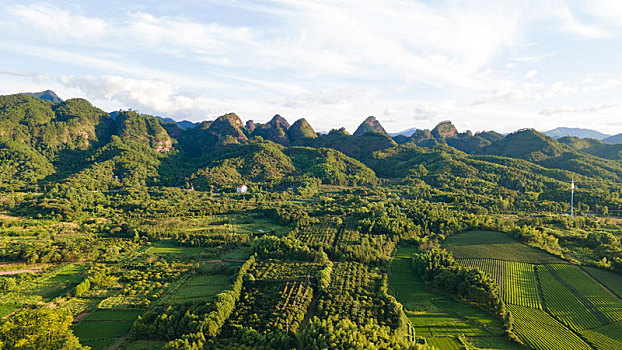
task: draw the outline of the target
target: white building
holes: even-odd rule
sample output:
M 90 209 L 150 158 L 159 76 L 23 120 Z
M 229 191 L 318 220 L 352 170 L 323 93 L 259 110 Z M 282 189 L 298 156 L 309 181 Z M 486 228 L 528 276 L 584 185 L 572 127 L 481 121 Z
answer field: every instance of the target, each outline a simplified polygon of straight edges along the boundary
M 237 193 L 239 194 L 243 194 L 247 193 L 248 190 L 246 185 L 241 185 L 237 186 Z

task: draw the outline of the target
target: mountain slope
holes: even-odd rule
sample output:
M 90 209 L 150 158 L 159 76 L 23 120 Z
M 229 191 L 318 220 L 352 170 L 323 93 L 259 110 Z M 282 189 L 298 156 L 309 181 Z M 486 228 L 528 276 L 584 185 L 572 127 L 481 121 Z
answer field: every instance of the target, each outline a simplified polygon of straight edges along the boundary
M 44 90 L 46 91 L 38 92 L 28 92 L 23 94 L 33 97 L 39 98 L 45 100 L 47 100 L 53 103 L 59 103 L 64 101 L 59 97 L 51 90 Z
M 385 135 L 388 135 L 385 130 L 376 118 L 372 116 L 370 116 L 363 121 L 356 130 L 353 135 L 357 136 L 361 136 L 369 133 L 373 133 Z
M 602 139 L 603 142 L 614 144 L 622 144 L 622 134 L 618 134 L 613 136 L 612 136 Z
M 287 132 L 290 142 L 294 144 L 298 141 L 306 139 L 312 139 L 317 138 L 317 134 L 308 122 L 303 118 L 301 118 L 293 123 Z
M 558 142 L 565 144 L 576 150 L 583 152 L 602 158 L 616 160 L 622 159 L 622 144 L 612 144 L 603 142 L 595 139 L 572 137 L 565 137 L 558 139 Z

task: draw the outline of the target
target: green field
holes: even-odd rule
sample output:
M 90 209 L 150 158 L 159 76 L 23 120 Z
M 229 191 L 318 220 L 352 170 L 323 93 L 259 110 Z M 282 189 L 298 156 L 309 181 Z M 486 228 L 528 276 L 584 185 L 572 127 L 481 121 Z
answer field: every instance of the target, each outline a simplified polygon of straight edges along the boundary
M 136 310 L 107 310 L 99 309 L 88 315 L 83 321 L 132 321 L 138 318 L 138 316 L 142 314 L 142 311 Z
M 563 261 L 556 257 L 546 252 L 526 245 L 516 241 L 504 233 L 489 231 L 469 231 L 448 237 L 443 244 L 447 250 L 451 251 L 455 258 L 486 258 L 511 261 L 515 261 L 535 264 L 550 263 L 562 263 Z
M 460 341 L 452 337 L 436 337 L 428 339 L 428 344 L 437 347 L 438 349 L 457 350 L 463 349 L 465 348 Z
M 160 349 L 164 347 L 167 342 L 163 341 L 149 340 L 134 340 L 132 341 L 127 341 L 122 344 L 119 349 L 122 350 L 149 350 Z
M 196 301 L 209 300 L 219 293 L 226 289 L 231 282 L 231 277 L 224 275 L 199 275 L 191 277 L 172 290 L 164 298 L 162 302 L 174 304 L 190 301 Z
M 155 254 L 171 254 L 194 255 L 199 254 L 206 250 L 201 247 L 182 247 L 170 242 L 160 241 L 161 242 L 156 242 L 146 249 L 145 252 Z
M 134 310 L 96 310 L 74 326 L 74 332 L 80 340 L 81 344 L 92 347 L 94 349 L 107 349 L 116 339 L 121 337 L 127 333 L 131 328 L 134 322 L 142 313 L 142 311 Z
M 115 340 L 128 332 L 132 328 L 133 321 L 85 321 L 87 320 L 81 322 L 74 327 L 74 333 L 80 340 L 81 344 L 92 347 L 94 349 L 105 349 L 112 344 Z
M 538 268 L 538 273 L 547 310 L 555 317 L 567 326 L 574 330 L 594 328 L 603 325 L 606 321 L 606 317 L 600 313 L 596 313 L 586 303 L 582 296 L 574 291 L 569 289 L 567 284 L 556 276 L 555 270 L 550 267 L 545 265 Z
M 419 274 L 413 271 L 410 266 L 410 258 L 415 249 L 408 247 L 399 247 L 391 263 L 391 273 L 389 277 L 389 283 L 390 291 L 403 305 L 408 318 L 414 327 L 416 336 L 426 338 L 430 344 L 443 349 L 448 347 L 458 349 L 464 348 L 456 337 L 464 336 L 468 339 L 486 338 L 491 349 L 513 349 L 517 346 L 503 336 L 503 325 L 501 321 L 488 313 L 474 306 L 456 301 L 451 297 L 433 292 L 426 288 L 425 284 Z

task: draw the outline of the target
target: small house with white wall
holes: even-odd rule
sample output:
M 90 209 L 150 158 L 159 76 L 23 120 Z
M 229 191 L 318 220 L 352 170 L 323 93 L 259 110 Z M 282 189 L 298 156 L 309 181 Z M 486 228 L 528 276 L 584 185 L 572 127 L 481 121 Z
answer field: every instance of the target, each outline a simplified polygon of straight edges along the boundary
M 248 189 L 246 185 L 240 185 L 238 186 L 237 187 L 237 194 L 243 194 L 247 193 Z

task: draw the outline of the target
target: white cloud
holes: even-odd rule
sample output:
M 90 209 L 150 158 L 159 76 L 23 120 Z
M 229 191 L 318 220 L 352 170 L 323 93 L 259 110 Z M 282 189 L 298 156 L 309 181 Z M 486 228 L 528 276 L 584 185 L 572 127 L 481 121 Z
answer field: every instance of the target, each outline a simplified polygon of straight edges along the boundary
M 47 81 L 50 80 L 50 76 L 46 74 L 38 72 L 27 71 L 15 70 L 0 70 L 0 74 L 9 75 L 17 77 L 22 77 L 27 78 L 35 82 L 42 83 Z
M 616 108 L 620 106 L 620 104 L 616 102 L 609 102 L 590 107 L 581 108 L 565 106 L 559 107 L 553 107 L 547 108 L 539 112 L 538 114 L 547 116 L 562 115 L 572 113 L 594 113 L 602 111 Z
M 58 43 L 65 43 L 77 41 L 84 43 L 98 41 L 110 29 L 105 21 L 98 18 L 81 16 L 55 7 L 34 4 L 32 5 L 18 5 L 8 9 L 8 14 L 14 18 L 16 22 L 21 22 L 20 28 L 28 28 L 28 35 L 37 34 L 43 36 L 51 42 Z
M 524 56 L 513 58 L 512 61 L 517 62 L 535 62 L 543 60 L 547 58 L 555 56 L 559 52 L 555 51 L 553 52 L 552 52 L 540 55 L 532 56 Z
M 509 86 L 504 86 L 494 89 L 493 91 L 474 101 L 471 105 L 479 105 L 491 103 L 524 100 L 536 100 L 541 99 L 545 96 L 541 90 L 540 92 L 540 85 L 531 83 L 520 84 Z
M 45 37 L 51 42 L 61 41 L 84 47 L 98 46 L 103 49 L 116 50 L 150 50 L 180 58 L 191 55 L 198 60 L 213 65 L 250 68 L 267 70 L 290 69 L 299 75 L 334 74 L 345 76 L 369 76 L 375 79 L 388 77 L 393 79 L 409 74 L 430 84 L 453 85 L 468 87 L 479 85 L 478 71 L 492 60 L 498 52 L 519 40 L 518 23 L 520 8 L 508 2 L 501 6 L 489 6 L 484 10 L 468 5 L 444 4 L 432 6 L 414 2 L 369 0 L 344 2 L 286 1 L 276 2 L 286 16 L 270 27 L 229 26 L 218 23 L 200 23 L 181 17 L 158 16 L 144 12 L 132 13 L 120 18 L 107 18 L 89 17 L 76 13 L 76 9 L 62 9 L 49 5 L 20 5 L 9 8 L 9 13 L 18 15 L 22 26 L 13 29 L 13 34 L 23 33 L 23 27 L 29 27 L 30 35 Z
M 622 26 L 622 3 L 618 0 L 589 0 L 587 1 L 582 1 L 582 5 L 584 5 L 580 7 L 586 12 L 602 20 L 607 20 L 609 25 L 616 26 Z
M 414 120 L 419 120 L 438 121 L 447 119 L 449 115 L 449 110 L 447 110 L 453 106 L 453 101 L 448 101 L 442 105 L 438 104 L 419 103 L 414 109 L 414 114 L 413 116 Z
M 99 99 L 116 100 L 130 105 L 148 109 L 151 111 L 162 113 L 171 113 L 183 110 L 188 110 L 199 107 L 196 103 L 196 99 L 176 94 L 177 87 L 167 82 L 155 80 L 141 80 L 108 75 L 109 76 L 87 76 L 83 77 L 69 76 L 64 76 L 60 78 L 60 82 L 66 86 L 79 89 L 88 96 Z
M 585 92 L 600 91 L 608 90 L 614 88 L 621 86 L 622 86 L 622 80 L 614 79 L 607 79 L 599 84 L 588 86 L 581 88 L 581 90 Z M 587 80 L 587 82 L 584 78 L 584 82 L 587 83 L 594 81 L 592 80 Z
M 538 74 L 538 70 L 536 69 L 532 69 L 530 70 L 525 74 L 525 78 L 532 78 Z
M 605 29 L 596 25 L 589 25 L 581 22 L 575 18 L 571 11 L 567 8 L 560 10 L 558 15 L 562 22 L 561 29 L 572 34 L 591 39 L 601 39 L 607 37 L 610 33 Z

